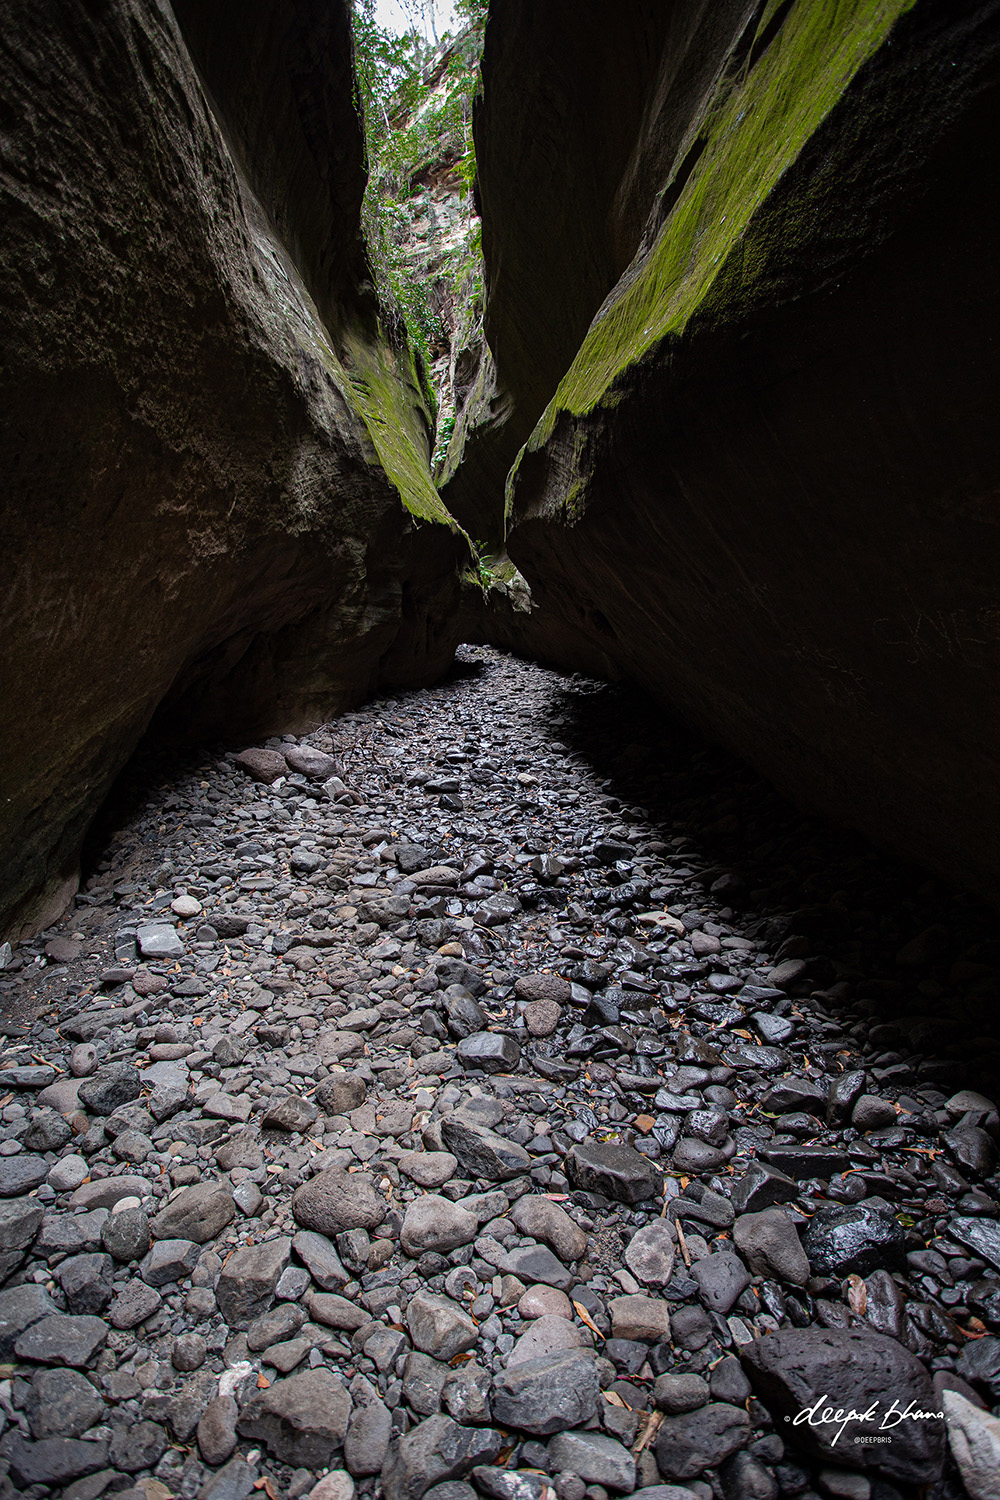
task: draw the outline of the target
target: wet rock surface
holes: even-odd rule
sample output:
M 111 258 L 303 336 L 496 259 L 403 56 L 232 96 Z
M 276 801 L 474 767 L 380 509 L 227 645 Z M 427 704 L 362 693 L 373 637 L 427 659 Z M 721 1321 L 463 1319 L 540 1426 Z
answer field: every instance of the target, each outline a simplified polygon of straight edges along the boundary
M 442 688 L 384 699 L 304 738 L 259 745 L 288 769 L 269 781 L 231 755 L 141 765 L 98 866 L 64 926 L 16 949 L 0 980 L 5 1012 L 0 1158 L 9 1170 L 0 1204 L 0 1496 L 244 1497 L 265 1478 L 277 1495 L 456 1500 L 596 1500 L 647 1489 L 652 1499 L 861 1495 L 958 1500 L 958 1472 L 985 1473 L 1000 1389 L 1000 1234 L 992 1153 L 999 1126 L 990 1088 L 998 953 L 975 904 L 879 861 L 851 840 L 798 817 L 731 763 L 630 710 L 617 692 L 468 648 Z M 821 1441 L 828 1428 L 790 1420 L 812 1401 L 942 1409 L 942 1390 L 956 1393 L 948 1417 L 906 1418 L 871 1446 Z M 344 779 L 325 791 L 308 753 L 335 756 Z M 173 939 L 146 957 L 138 935 L 153 926 Z

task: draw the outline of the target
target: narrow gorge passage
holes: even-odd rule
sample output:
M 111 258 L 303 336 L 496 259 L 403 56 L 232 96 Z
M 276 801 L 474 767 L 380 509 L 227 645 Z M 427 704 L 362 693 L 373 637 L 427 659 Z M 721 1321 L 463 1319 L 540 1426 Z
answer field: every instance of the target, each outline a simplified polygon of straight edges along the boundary
M 524 664 L 490 648 L 464 647 L 442 686 L 382 698 L 310 735 L 180 762 L 145 752 L 112 802 L 95 868 L 67 919 L 20 948 L 0 982 L 5 1016 L 0 1201 L 1 1324 L 4 1495 L 246 1497 L 264 1479 L 268 1495 L 470 1500 L 468 1477 L 495 1500 L 540 1500 L 596 1500 L 668 1483 L 660 1499 L 813 1494 L 907 1496 L 943 1463 L 942 1423 L 910 1421 L 891 1445 L 842 1453 L 817 1426 L 804 1453 L 773 1418 L 798 1408 L 811 1379 L 833 1402 L 939 1410 L 942 1388 L 994 1394 L 1000 1291 L 995 1106 L 975 1091 L 995 1077 L 997 958 L 992 919 L 974 902 L 793 810 L 741 764 L 691 738 L 626 690 Z

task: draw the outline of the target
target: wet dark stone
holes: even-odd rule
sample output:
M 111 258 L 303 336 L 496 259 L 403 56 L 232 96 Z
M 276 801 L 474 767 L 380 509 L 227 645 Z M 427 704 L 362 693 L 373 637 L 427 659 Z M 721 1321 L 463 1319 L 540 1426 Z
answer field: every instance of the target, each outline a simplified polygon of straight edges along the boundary
M 987 1335 L 965 1345 L 957 1363 L 957 1372 L 972 1384 L 987 1392 L 993 1405 L 1000 1400 L 1000 1338 L 992 1335 Z
M 979 1127 L 961 1125 L 942 1133 L 941 1142 L 958 1165 L 979 1177 L 985 1177 L 993 1173 L 997 1160 L 997 1147 L 989 1134 Z
M 1000 1271 L 1000 1224 L 995 1220 L 966 1217 L 960 1217 L 950 1221 L 948 1228 L 949 1236 Z
M 565 1165 L 568 1178 L 577 1188 L 602 1194 L 617 1201 L 630 1204 L 654 1197 L 660 1189 L 660 1177 L 647 1159 L 630 1147 L 612 1143 L 588 1140 L 574 1146 L 567 1155 Z
M 855 1444 L 854 1437 L 878 1435 L 879 1425 L 895 1401 L 899 1410 L 912 1402 L 915 1409 L 931 1413 L 938 1410 L 930 1375 L 920 1361 L 897 1341 L 866 1330 L 816 1329 L 782 1330 L 743 1348 L 740 1358 L 756 1394 L 769 1411 L 783 1439 L 816 1461 L 836 1463 L 850 1452 L 852 1466 L 877 1471 L 890 1479 L 919 1484 L 933 1483 L 944 1465 L 945 1423 L 940 1419 L 903 1421 L 893 1426 L 891 1444 Z M 838 1440 L 841 1424 L 831 1422 L 793 1423 L 797 1414 L 818 1401 L 827 1406 L 862 1412 L 875 1404 L 875 1421 L 849 1421 Z
M 859 1097 L 864 1093 L 866 1085 L 866 1076 L 863 1070 L 855 1070 L 839 1075 L 832 1081 L 827 1098 L 826 1115 L 827 1123 L 834 1126 L 840 1126 L 848 1120 Z
M 821 1145 L 783 1145 L 764 1148 L 760 1153 L 770 1164 L 795 1179 L 827 1178 L 847 1170 L 851 1164 L 850 1159 L 846 1153 L 834 1147 Z
M 730 1196 L 733 1208 L 737 1213 L 756 1212 L 763 1208 L 792 1201 L 798 1196 L 798 1186 L 794 1179 L 776 1167 L 756 1160 L 751 1162 L 744 1176 L 733 1183 Z
M 868 1200 L 853 1206 L 824 1208 L 817 1210 L 802 1236 L 802 1243 L 814 1275 L 843 1276 L 853 1272 L 863 1276 L 876 1269 L 903 1268 L 905 1264 L 906 1240 L 904 1229 L 884 1205 L 880 1206 L 876 1200 Z

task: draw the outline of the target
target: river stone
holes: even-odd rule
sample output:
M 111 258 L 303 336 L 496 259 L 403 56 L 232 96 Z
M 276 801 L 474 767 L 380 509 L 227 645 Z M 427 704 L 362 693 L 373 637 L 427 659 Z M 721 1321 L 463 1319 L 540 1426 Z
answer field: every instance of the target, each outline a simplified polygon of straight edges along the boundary
M 665 1373 L 656 1378 L 653 1389 L 653 1398 L 657 1408 L 671 1415 L 684 1414 L 698 1409 L 708 1404 L 710 1397 L 710 1387 L 702 1377 L 694 1373 Z
M 316 1322 L 339 1330 L 354 1331 L 371 1321 L 370 1315 L 354 1301 L 335 1294 L 313 1292 L 306 1295 L 306 1304 L 310 1317 Z
M 254 780 L 267 785 L 282 777 L 287 776 L 289 768 L 284 756 L 277 751 L 260 747 L 250 747 L 234 757 L 234 764 L 244 771 Z
M 5 1446 L 12 1476 L 25 1490 L 35 1485 L 62 1486 L 82 1476 L 93 1474 L 107 1466 L 109 1447 L 106 1440 L 89 1441 L 60 1437 L 29 1443 L 16 1431 Z
M 754 1214 L 745 1214 L 736 1219 L 733 1229 L 733 1239 L 736 1247 L 754 1275 L 780 1280 L 798 1286 L 804 1286 L 810 1275 L 810 1263 L 803 1249 L 795 1226 L 786 1213 L 779 1208 L 770 1208 Z
M 851 1115 L 851 1123 L 858 1131 L 863 1132 L 883 1129 L 896 1123 L 896 1112 L 891 1102 L 876 1095 L 862 1094 L 855 1102 Z
M 558 1027 L 561 1017 L 561 1007 L 553 1001 L 544 999 L 530 1002 L 525 1005 L 523 1013 L 525 1024 L 530 1035 L 537 1038 L 544 1038 L 553 1035 Z
M 51 1365 L 66 1365 L 76 1368 L 86 1366 L 108 1336 L 108 1325 L 100 1318 L 90 1315 L 73 1315 L 53 1314 L 33 1322 L 15 1341 L 15 1352 L 18 1358 Z
M 239 1408 L 233 1395 L 221 1392 L 208 1402 L 197 1423 L 197 1440 L 199 1452 L 206 1463 L 213 1465 L 223 1464 L 232 1456 L 238 1441 L 236 1426 L 239 1414 Z
M 287 745 L 283 752 L 287 766 L 313 780 L 324 781 L 337 773 L 337 761 L 330 755 L 307 745 Z
M 1000 1270 L 1000 1226 L 995 1219 L 964 1217 L 958 1217 L 950 1221 L 948 1228 L 949 1237 L 953 1238 L 970 1250 L 976 1255 L 989 1262 L 995 1269 Z
M 415 1257 L 428 1250 L 444 1253 L 472 1241 L 478 1233 L 478 1218 L 449 1200 L 434 1194 L 424 1194 L 409 1204 L 403 1222 L 400 1237 L 401 1246 L 407 1254 Z
M 420 1186 L 429 1189 L 442 1186 L 455 1176 L 458 1166 L 457 1158 L 451 1152 L 419 1151 L 409 1151 L 401 1154 L 397 1162 L 399 1170 Z
M 533 1195 L 525 1195 L 517 1200 L 511 1211 L 511 1220 L 523 1234 L 542 1240 L 549 1245 L 562 1260 L 569 1262 L 577 1261 L 586 1253 L 588 1242 L 587 1236 L 564 1209 L 550 1199 Z
M 119 1212 L 111 1214 L 103 1225 L 101 1232 L 101 1247 L 120 1263 L 125 1264 L 142 1258 L 150 1248 L 151 1236 L 148 1218 L 143 1208 L 125 1208 Z
M 446 1481 L 459 1479 L 477 1465 L 493 1463 L 504 1444 L 500 1434 L 488 1428 L 461 1426 L 445 1414 L 435 1414 L 418 1424 L 392 1444 L 380 1478 L 385 1500 L 421 1500 L 428 1490 Z
M 655 1443 L 655 1456 L 660 1473 L 667 1479 L 694 1479 L 706 1469 L 716 1467 L 748 1442 L 751 1434 L 750 1420 L 746 1411 L 726 1403 L 715 1402 L 664 1420 Z
M 749 1164 L 743 1177 L 735 1181 L 731 1190 L 731 1204 L 736 1213 L 754 1212 L 770 1206 L 793 1201 L 798 1195 L 799 1190 L 796 1181 L 778 1169 L 758 1160 L 753 1160 Z
M 364 1103 L 367 1086 L 364 1079 L 356 1074 L 343 1072 L 334 1072 L 318 1084 L 314 1097 L 317 1104 L 328 1115 L 347 1115 Z
M 967 1170 L 979 1177 L 988 1177 L 995 1169 L 997 1158 L 997 1146 L 991 1136 L 983 1129 L 977 1126 L 960 1125 L 942 1133 L 941 1140 L 949 1154 L 959 1167 Z
M 351 1417 L 344 1445 L 344 1463 L 350 1474 L 356 1478 L 379 1474 L 386 1459 L 393 1428 L 391 1413 L 382 1401 L 378 1400 L 361 1407 L 355 1407 Z
M 852 1329 L 784 1329 L 743 1347 L 739 1354 L 757 1397 L 768 1409 L 784 1440 L 799 1448 L 811 1459 L 834 1464 L 850 1451 L 852 1466 L 910 1484 L 932 1483 L 942 1472 L 945 1432 L 943 1419 L 908 1420 L 892 1427 L 891 1444 L 854 1444 L 854 1437 L 878 1434 L 883 1417 L 896 1401 L 897 1410 L 912 1406 L 927 1413 L 939 1411 L 931 1378 L 921 1362 L 898 1342 L 878 1333 Z M 793 1424 L 793 1417 L 819 1400 L 832 1407 L 864 1412 L 874 1404 L 876 1410 L 873 1422 L 850 1421 L 835 1444 L 840 1425 Z
M 350 1278 L 350 1274 L 344 1267 L 331 1241 L 324 1235 L 311 1231 L 299 1231 L 292 1240 L 292 1248 L 308 1269 L 310 1275 L 323 1291 L 332 1291 L 344 1285 Z
M 406 1325 L 414 1345 L 420 1351 L 442 1361 L 447 1361 L 475 1347 L 478 1337 L 478 1330 L 475 1322 L 460 1306 L 449 1298 L 436 1295 L 422 1289 L 411 1297 L 405 1312 Z
M 583 1349 L 558 1352 L 503 1369 L 494 1380 L 493 1417 L 499 1424 L 537 1435 L 547 1435 L 584 1425 L 596 1415 L 599 1385 L 597 1370 L 592 1353 Z
M 617 1339 L 645 1342 L 662 1343 L 670 1341 L 670 1321 L 668 1304 L 660 1299 L 641 1295 L 627 1295 L 609 1300 L 608 1309 L 612 1323 L 612 1336 Z
M 22 1144 L 30 1150 L 43 1153 L 47 1151 L 59 1151 L 69 1142 L 73 1134 L 72 1126 L 61 1114 L 50 1108 L 40 1108 L 32 1114 L 28 1129 L 22 1138 Z
M 263 1128 L 272 1128 L 290 1132 L 304 1132 L 314 1124 L 318 1117 L 317 1107 L 311 1101 L 296 1095 L 289 1095 L 270 1101 L 263 1114 L 261 1124 Z
M 573 1283 L 575 1276 L 547 1247 L 539 1245 L 515 1247 L 506 1254 L 501 1269 L 517 1278 L 523 1284 L 538 1282 L 566 1291 Z
M 136 939 L 141 956 L 145 959 L 164 960 L 172 960 L 182 957 L 184 953 L 184 946 L 173 926 L 163 922 L 142 924 L 137 930 Z
M 100 1421 L 106 1410 L 105 1402 L 89 1379 L 77 1371 L 57 1368 L 40 1370 L 34 1377 L 25 1407 L 33 1437 L 38 1440 L 54 1437 L 76 1437 Z
M 215 1289 L 219 1310 L 230 1328 L 245 1330 L 253 1320 L 271 1307 L 279 1279 L 289 1263 L 292 1240 L 287 1237 L 277 1237 L 255 1245 L 245 1246 L 237 1250 L 225 1263 Z
M 868 1200 L 851 1206 L 822 1208 L 816 1211 L 803 1234 L 802 1243 L 813 1274 L 841 1277 L 853 1272 L 863 1276 L 877 1269 L 900 1269 L 905 1267 L 906 1239 L 903 1227 L 880 1200 Z
M 343 1444 L 351 1411 L 351 1399 L 342 1381 L 330 1371 L 318 1368 L 275 1382 L 269 1389 L 258 1391 L 242 1410 L 237 1426 L 241 1436 L 264 1445 L 273 1458 L 293 1466 L 315 1469 L 329 1465 Z
M 182 1188 L 151 1221 L 151 1233 L 155 1239 L 187 1239 L 203 1244 L 215 1238 L 235 1216 L 235 1206 L 230 1192 L 218 1182 L 209 1181 Z
M 636 1469 L 634 1459 L 622 1444 L 609 1437 L 597 1432 L 564 1431 L 554 1436 L 548 1444 L 549 1467 L 553 1473 L 565 1472 L 576 1475 L 587 1484 L 599 1485 L 621 1494 L 631 1494 L 635 1488 Z
M 74 1153 L 70 1153 L 59 1158 L 50 1169 L 47 1176 L 48 1185 L 53 1188 L 56 1193 L 73 1192 L 85 1181 L 89 1173 L 89 1167 L 84 1158 Z
M 388 1205 L 376 1190 L 374 1178 L 367 1173 L 350 1173 L 336 1166 L 321 1172 L 295 1190 L 292 1199 L 292 1210 L 295 1221 L 304 1228 L 329 1236 L 351 1229 L 360 1228 L 370 1231 L 379 1227 L 384 1221 Z
M 139 1275 L 147 1285 L 157 1288 L 182 1279 L 190 1275 L 201 1253 L 199 1245 L 195 1241 L 184 1239 L 166 1239 L 154 1242 L 139 1266 Z
M 167 1436 L 161 1425 L 146 1420 L 115 1427 L 110 1441 L 109 1460 L 114 1467 L 125 1472 L 132 1473 L 153 1468 L 165 1452 L 167 1445 Z
M 690 1275 L 697 1284 L 702 1302 L 709 1311 L 727 1314 L 742 1293 L 750 1283 L 750 1276 L 740 1257 L 731 1252 L 719 1251 L 703 1257 L 692 1265 Z
M 489 1074 L 513 1072 L 520 1061 L 520 1047 L 513 1039 L 502 1034 L 484 1031 L 460 1039 L 456 1048 L 456 1055 L 462 1066 L 468 1069 L 478 1069 Z
M 637 1280 L 648 1286 L 662 1287 L 668 1283 L 673 1272 L 674 1258 L 675 1234 L 672 1228 L 665 1220 L 657 1219 L 635 1231 L 625 1250 L 625 1264 Z
M 20 1154 L 0 1158 L 0 1197 L 13 1198 L 29 1192 L 44 1182 L 49 1170 L 49 1165 L 43 1156 L 29 1153 Z
M 528 1171 L 531 1165 L 531 1157 L 522 1147 L 463 1114 L 456 1113 L 444 1117 L 440 1124 L 443 1143 L 456 1157 L 462 1168 L 472 1176 L 490 1181 L 505 1181 Z
M 520 1296 L 517 1305 L 520 1316 L 525 1319 L 536 1319 L 551 1316 L 557 1316 L 565 1320 L 571 1320 L 574 1316 L 574 1309 L 568 1296 L 556 1288 L 541 1284 L 528 1287 Z M 520 1337 L 519 1344 L 527 1337 L 526 1333 Z
M 506 1361 L 506 1368 L 512 1368 L 517 1365 L 562 1351 L 579 1349 L 584 1346 L 578 1327 L 569 1320 L 573 1312 L 570 1307 L 570 1315 L 546 1313 L 539 1315 L 526 1332 L 520 1335 Z M 529 1294 L 525 1294 L 520 1300 L 519 1308 Z
M 0 1201 L 0 1257 L 7 1255 L 18 1256 L 32 1245 L 42 1224 L 44 1212 L 42 1205 L 35 1198 L 21 1198 L 16 1200 Z
M 631 1204 L 655 1197 L 660 1189 L 660 1177 L 647 1159 L 631 1147 L 613 1143 L 588 1140 L 572 1147 L 565 1160 L 567 1174 L 576 1188 L 599 1193 L 620 1203 Z
M 85 1183 L 74 1192 L 69 1201 L 72 1208 L 99 1209 L 110 1209 L 124 1198 L 145 1198 L 151 1195 L 151 1185 L 147 1179 L 129 1174 L 121 1174 Z
M 118 1284 L 118 1290 L 107 1314 L 113 1326 L 119 1329 L 131 1329 L 139 1326 L 159 1310 L 162 1300 L 161 1294 L 137 1278 Z
M 556 975 L 540 973 L 518 977 L 515 981 L 515 992 L 519 999 L 533 1003 L 545 1002 L 554 1003 L 561 1007 L 569 1002 L 571 994 L 571 985 L 569 981 Z
M 74 1314 L 96 1314 L 102 1311 L 111 1300 L 114 1263 L 109 1254 L 90 1252 L 71 1257 L 61 1262 L 56 1272 L 56 1276 L 65 1295 L 67 1310 Z
M 7 1359 L 13 1354 L 16 1341 L 25 1330 L 49 1314 L 55 1314 L 59 1311 L 52 1299 L 44 1289 L 36 1284 L 27 1284 L 0 1292 L 0 1358 Z

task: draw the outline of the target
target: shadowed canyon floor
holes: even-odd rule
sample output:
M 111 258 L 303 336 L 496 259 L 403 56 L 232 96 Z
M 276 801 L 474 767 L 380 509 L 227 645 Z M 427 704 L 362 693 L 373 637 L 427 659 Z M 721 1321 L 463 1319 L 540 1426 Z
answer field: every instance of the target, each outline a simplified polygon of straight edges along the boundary
M 256 1485 L 269 1494 L 347 1500 L 600 1500 L 655 1489 L 648 1500 L 966 1494 L 935 1415 L 879 1426 L 893 1402 L 923 1413 L 946 1411 L 953 1452 L 964 1434 L 969 1490 L 1000 1425 L 985 1409 L 1000 1400 L 999 947 L 994 918 L 976 902 L 797 812 L 740 763 L 706 747 L 626 691 L 467 647 L 441 687 L 384 698 L 304 738 L 182 761 L 147 748 L 127 772 L 91 850 L 92 873 L 66 922 L 21 947 L 0 977 L 0 1495 L 245 1500 Z M 863 1411 L 876 1405 L 878 1420 L 795 1426 L 790 1418 L 817 1401 Z

